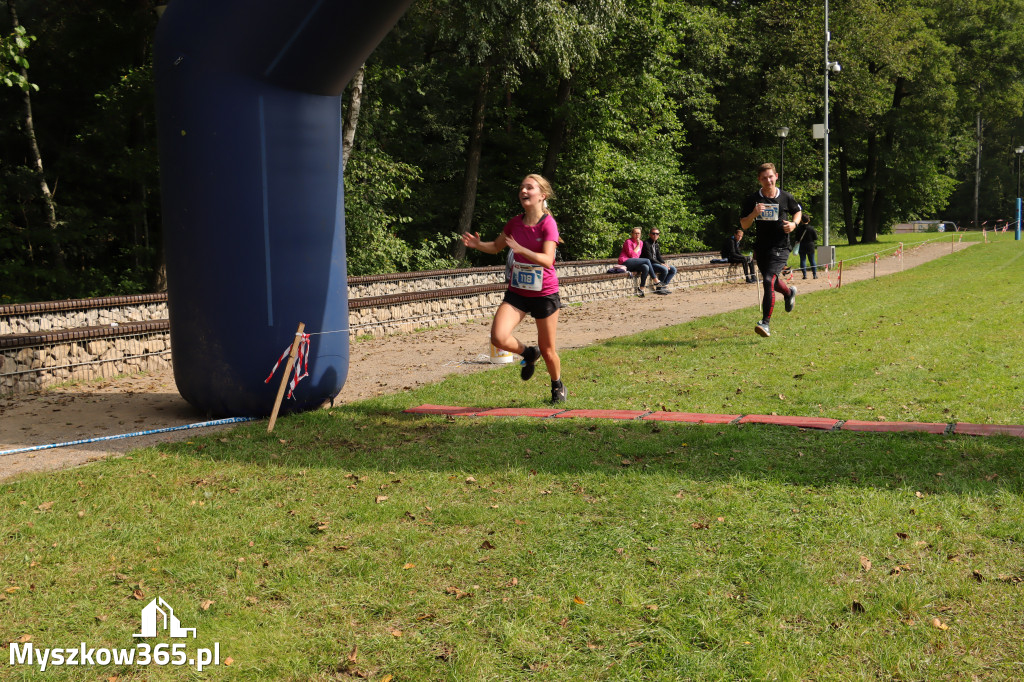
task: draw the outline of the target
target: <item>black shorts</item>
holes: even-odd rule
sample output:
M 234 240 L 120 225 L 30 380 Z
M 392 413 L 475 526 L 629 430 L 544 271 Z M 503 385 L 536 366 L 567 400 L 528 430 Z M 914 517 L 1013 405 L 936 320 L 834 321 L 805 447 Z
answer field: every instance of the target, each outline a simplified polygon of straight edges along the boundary
M 786 266 L 791 251 L 787 248 L 776 248 L 763 251 L 755 252 L 755 260 L 759 270 L 765 275 L 771 276 L 780 274 Z
M 535 319 L 545 319 L 559 310 L 561 306 L 559 294 L 557 292 L 546 296 L 532 297 L 525 296 L 507 289 L 503 301 L 522 312 L 529 314 Z

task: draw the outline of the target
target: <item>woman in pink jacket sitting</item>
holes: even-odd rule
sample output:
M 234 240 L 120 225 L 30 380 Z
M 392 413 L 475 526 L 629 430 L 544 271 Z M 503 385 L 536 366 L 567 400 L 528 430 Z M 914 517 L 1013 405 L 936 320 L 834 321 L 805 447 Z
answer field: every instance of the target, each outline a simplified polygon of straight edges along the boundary
M 640 258 L 643 242 L 641 238 L 641 228 L 634 228 L 630 236 L 623 244 L 618 260 L 619 264 L 624 266 L 630 272 L 639 273 L 640 281 L 634 292 L 637 297 L 644 297 L 644 290 L 648 277 L 652 278 L 653 283 L 658 284 L 651 261 L 645 258 Z

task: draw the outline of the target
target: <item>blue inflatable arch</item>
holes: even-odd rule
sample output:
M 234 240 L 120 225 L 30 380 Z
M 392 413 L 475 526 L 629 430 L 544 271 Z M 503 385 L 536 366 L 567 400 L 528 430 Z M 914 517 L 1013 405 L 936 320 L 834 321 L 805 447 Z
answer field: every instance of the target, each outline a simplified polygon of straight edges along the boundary
M 271 412 L 278 382 L 263 383 L 275 360 L 291 343 L 300 320 L 310 332 L 347 330 L 348 319 L 343 182 L 341 167 L 341 95 L 350 78 L 405 11 L 409 0 L 172 0 L 158 24 L 155 59 L 163 223 L 175 382 L 184 399 L 211 416 L 262 416 Z M 341 391 L 348 373 L 348 332 L 312 336 L 310 348 L 310 375 L 281 409 L 293 411 L 315 408 Z

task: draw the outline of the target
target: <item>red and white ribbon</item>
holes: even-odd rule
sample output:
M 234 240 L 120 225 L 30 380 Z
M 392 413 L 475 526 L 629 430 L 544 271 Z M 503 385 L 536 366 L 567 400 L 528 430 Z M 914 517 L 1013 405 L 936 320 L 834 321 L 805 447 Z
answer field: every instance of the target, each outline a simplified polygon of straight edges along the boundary
M 308 352 L 309 348 L 310 334 L 303 333 L 297 349 L 297 355 L 292 378 L 289 383 L 289 389 L 287 394 L 287 398 L 293 398 L 293 393 L 297 385 L 300 381 L 308 376 Z M 269 383 L 274 374 L 280 365 L 290 353 L 291 347 L 290 344 L 285 350 L 273 368 L 265 383 Z

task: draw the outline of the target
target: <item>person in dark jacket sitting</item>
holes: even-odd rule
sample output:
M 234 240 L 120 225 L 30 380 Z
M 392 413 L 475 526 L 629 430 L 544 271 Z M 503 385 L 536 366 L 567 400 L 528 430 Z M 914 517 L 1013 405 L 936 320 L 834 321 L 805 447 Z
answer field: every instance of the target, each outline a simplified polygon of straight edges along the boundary
M 655 289 L 655 294 L 669 294 L 670 291 L 667 286 L 675 275 L 677 271 L 675 267 L 665 263 L 661 253 L 659 242 L 660 230 L 656 228 L 649 233 L 648 239 L 643 242 L 641 253 L 641 258 L 649 259 L 655 272 L 656 277 L 659 281 Z
M 743 237 L 744 233 L 742 229 L 737 229 L 734 234 L 726 239 L 720 255 L 730 263 L 735 263 L 742 264 L 746 282 L 755 284 L 757 280 L 754 271 L 752 257 L 743 255 L 740 250 L 739 245 Z

